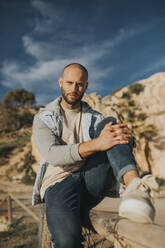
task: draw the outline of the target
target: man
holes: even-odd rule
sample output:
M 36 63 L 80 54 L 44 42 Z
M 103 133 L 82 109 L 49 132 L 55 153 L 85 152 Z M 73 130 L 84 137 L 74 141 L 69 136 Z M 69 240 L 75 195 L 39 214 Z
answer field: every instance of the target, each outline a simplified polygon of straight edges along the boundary
M 48 226 L 51 234 L 51 239 L 57 248 L 77 248 L 81 247 L 81 218 L 84 210 L 88 210 L 97 204 L 103 199 L 105 191 L 108 185 L 112 185 L 114 175 L 118 182 L 123 184 L 127 187 L 123 195 L 123 199 L 119 211 L 120 215 L 139 222 L 153 222 L 155 211 L 150 199 L 150 187 L 144 180 L 139 178 L 134 157 L 130 145 L 131 134 L 126 124 L 120 122 L 113 117 L 105 118 L 99 113 L 90 108 L 89 105 L 81 100 L 88 86 L 88 73 L 85 67 L 77 63 L 73 63 L 65 67 L 59 80 L 62 96 L 49 104 L 36 115 L 34 119 L 34 137 L 37 148 L 43 158 L 41 164 L 41 168 L 37 176 L 34 189 L 33 204 L 44 201 L 46 204 L 46 214 Z

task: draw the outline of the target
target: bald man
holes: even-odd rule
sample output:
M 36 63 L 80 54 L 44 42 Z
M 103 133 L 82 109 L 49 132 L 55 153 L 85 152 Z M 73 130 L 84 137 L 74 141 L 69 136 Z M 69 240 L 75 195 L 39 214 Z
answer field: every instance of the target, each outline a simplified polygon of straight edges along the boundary
M 112 188 L 122 184 L 126 188 L 119 210 L 119 214 L 134 221 L 146 223 L 152 222 L 155 214 L 155 210 L 150 198 L 151 187 L 154 183 L 149 176 L 142 179 L 139 178 L 137 169 L 130 142 L 132 137 L 127 125 L 112 117 L 104 118 L 101 113 L 95 111 L 86 103 L 81 100 L 88 86 L 88 72 L 85 67 L 77 63 L 73 63 L 65 67 L 59 80 L 59 85 L 61 89 L 61 97 L 50 103 L 35 116 L 34 121 L 34 138 L 36 146 L 42 157 L 40 169 L 37 175 L 33 195 L 33 205 L 42 202 L 46 202 L 46 214 L 48 227 L 50 231 L 53 244 L 57 248 L 77 248 L 81 247 L 81 226 L 83 213 L 95 206 L 104 198 L 107 187 Z

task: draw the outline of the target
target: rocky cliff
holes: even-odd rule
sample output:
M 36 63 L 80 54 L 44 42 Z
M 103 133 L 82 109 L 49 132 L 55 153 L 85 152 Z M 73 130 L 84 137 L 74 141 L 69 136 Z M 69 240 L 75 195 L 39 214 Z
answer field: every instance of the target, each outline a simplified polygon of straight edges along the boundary
M 157 177 L 165 179 L 165 73 L 158 73 L 144 80 L 139 81 L 127 87 L 120 89 L 115 90 L 113 94 L 102 99 L 98 94 L 94 93 L 89 95 L 85 95 L 83 100 L 87 101 L 95 110 L 102 112 L 106 116 L 112 115 L 120 119 L 128 124 L 133 133 L 137 140 L 137 146 L 134 150 L 134 152 L 139 169 L 143 172 L 148 171 L 152 172 Z M 36 151 L 33 144 L 33 153 L 38 159 L 39 157 L 36 153 Z
M 95 109 L 101 112 L 106 116 L 112 115 L 115 116 L 128 124 L 137 140 L 137 146 L 134 150 L 134 152 L 139 169 L 143 171 L 150 171 L 156 176 L 160 178 L 165 178 L 165 73 L 158 73 L 146 79 L 137 82 L 127 87 L 121 89 L 117 89 L 113 94 L 102 99 L 95 93 L 90 95 L 85 95 L 84 100 L 86 101 Z

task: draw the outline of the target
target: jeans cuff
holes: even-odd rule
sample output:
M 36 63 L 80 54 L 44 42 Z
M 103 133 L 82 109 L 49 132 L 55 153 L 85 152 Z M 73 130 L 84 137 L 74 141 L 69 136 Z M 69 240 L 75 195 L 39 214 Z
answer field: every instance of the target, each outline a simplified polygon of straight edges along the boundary
M 120 170 L 117 176 L 118 181 L 123 184 L 124 184 L 123 175 L 127 172 L 133 170 L 137 171 L 137 169 L 135 165 L 134 164 L 130 164 L 126 166 Z

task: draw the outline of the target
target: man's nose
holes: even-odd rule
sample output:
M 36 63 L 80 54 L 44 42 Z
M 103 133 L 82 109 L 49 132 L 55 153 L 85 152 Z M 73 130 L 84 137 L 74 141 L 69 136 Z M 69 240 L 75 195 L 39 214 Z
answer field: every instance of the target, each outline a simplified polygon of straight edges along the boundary
M 76 91 L 78 87 L 77 83 L 74 83 L 72 86 L 72 90 L 75 91 Z

